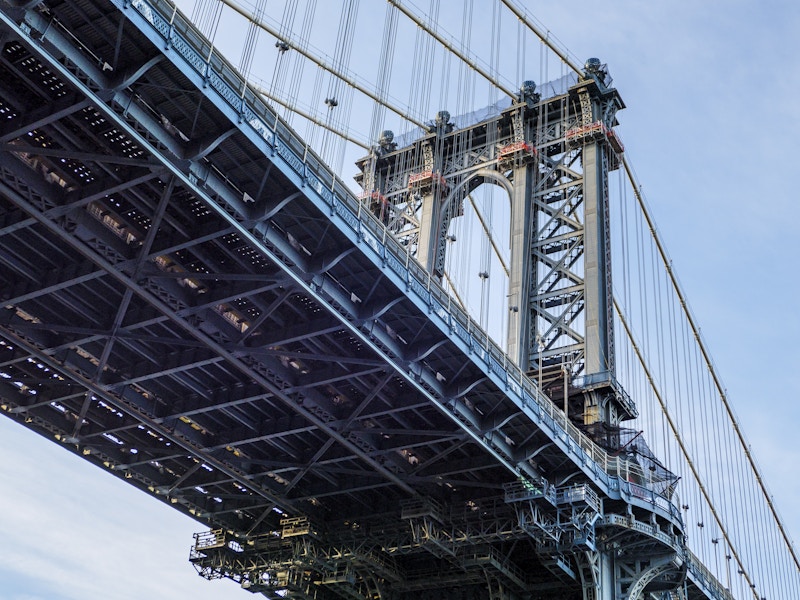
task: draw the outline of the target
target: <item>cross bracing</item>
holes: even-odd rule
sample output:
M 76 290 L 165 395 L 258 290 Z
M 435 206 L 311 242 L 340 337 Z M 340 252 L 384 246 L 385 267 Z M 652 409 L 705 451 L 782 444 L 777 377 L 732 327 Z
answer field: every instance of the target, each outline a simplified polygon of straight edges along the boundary
M 5 196 L 30 216 L 6 225 L 9 282 L 41 279 L 46 271 L 58 271 L 52 286 L 9 296 L 4 344 L 9 352 L 26 354 L 6 360 L 6 372 L 26 398 L 5 407 L 86 456 L 207 522 L 248 534 L 274 531 L 281 519 L 303 515 L 327 523 L 327 514 L 342 515 L 349 523 L 369 516 L 374 506 L 395 506 L 400 498 L 462 493 L 467 503 L 500 494 L 497 484 L 520 473 L 528 479 L 545 469 L 563 479 L 576 468 L 557 445 L 537 454 L 536 469 L 511 446 L 542 447 L 547 434 L 530 427 L 530 416 L 499 392 L 490 374 L 462 361 L 463 350 L 428 321 L 408 298 L 364 273 L 376 268 L 333 227 L 267 159 L 230 132 L 230 124 L 212 109 L 201 114 L 203 131 L 219 131 L 202 157 L 214 166 L 200 171 L 210 192 L 234 201 L 224 209 L 210 207 L 192 177 L 200 166 L 196 154 L 178 146 L 190 142 L 173 113 L 154 115 L 151 106 L 190 114 L 191 97 L 134 99 L 129 88 L 111 105 L 124 106 L 124 118 L 103 102 L 54 116 L 51 123 L 35 122 L 44 146 L 75 147 L 69 135 L 80 131 L 84 148 L 97 127 L 97 161 L 71 172 L 30 153 L 6 153 L 3 165 Z M 441 571 L 455 560 L 448 518 L 421 522 L 411 545 L 443 553 Z M 162 159 L 159 165 L 133 166 L 127 174 L 101 160 L 109 150 L 108 138 L 137 155 L 147 152 Z M 167 77 L 163 62 L 142 56 L 141 84 Z M 430 304 L 430 279 L 420 270 L 409 282 Z M 524 546 L 488 551 L 536 558 L 533 537 Z M 671 532 L 679 517 L 666 502 L 659 527 Z M 40 398 L 38 370 L 59 381 Z M 61 74 L 90 97 L 99 95 L 65 70 Z M 66 51 L 63 31 L 53 28 L 47 41 Z M 479 334 L 467 318 L 460 334 L 471 343 Z M 85 73 L 103 79 L 101 69 L 74 59 Z M 34 81 L 17 106 L 30 105 L 38 87 Z M 167 152 L 189 163 L 188 174 L 166 158 Z M 275 150 L 296 165 L 297 157 L 284 145 Z M 488 364 L 501 365 L 485 338 Z M 24 54 L 24 46 L 11 44 L 6 54 Z M 63 276 L 76 261 L 81 277 Z M 411 272 L 398 261 L 394 275 Z M 29 182 L 32 168 L 45 176 Z M 517 586 L 536 585 L 517 576 Z M 77 176 L 89 184 L 77 187 Z
M 33 131 L 43 151 L 4 147 L 4 180 L 13 215 L 2 233 L 15 242 L 5 260 L 15 280 L 7 331 L 9 397 L 25 399 L 5 409 L 99 463 L 213 526 L 231 524 L 248 539 L 285 533 L 285 515 L 331 511 L 366 520 L 375 504 L 402 496 L 460 496 L 465 504 L 500 497 L 498 482 L 519 472 L 534 482 L 542 469 L 551 480 L 598 486 L 608 501 L 601 526 L 624 538 L 625 522 L 642 537 L 629 547 L 677 545 L 661 536 L 680 519 L 663 503 L 655 525 L 642 521 L 655 497 L 644 486 L 616 506 L 613 479 L 632 467 L 607 458 L 566 423 L 554 440 L 540 425 L 557 432 L 559 414 L 503 358 L 467 317 L 458 330 L 455 310 L 442 324 L 435 282 L 407 262 L 403 281 L 403 256 L 359 207 L 327 170 L 278 120 L 241 119 L 254 106 L 272 116 L 244 90 L 237 117 L 230 71 L 207 71 L 212 107 L 197 92 L 160 94 L 165 81 L 182 83 L 187 73 L 155 55 L 136 55 L 147 46 L 134 30 L 102 41 L 82 33 L 79 51 L 58 35 L 90 22 L 93 29 L 122 30 L 112 10 L 100 17 L 87 5 L 59 7 L 29 12 L 8 48 L 27 67 L 25 49 L 38 43 L 66 58 L 62 69 L 45 54 L 43 84 L 28 76 L 16 109 L 50 100 L 49 82 L 85 94 L 91 101 L 69 99 L 49 117 L 32 110 L 6 136 Z M 595 567 L 560 549 L 540 549 L 535 535 L 527 534 L 528 552 L 502 545 L 478 549 L 487 540 L 471 532 L 457 552 L 433 520 L 405 523 L 417 536 L 408 563 L 422 575 L 432 554 L 439 562 L 440 586 L 459 579 L 446 568 L 466 569 L 491 590 L 550 587 L 520 578 L 508 560 L 527 561 L 561 573 L 566 589 L 590 586 Z M 304 593 L 323 582 L 338 596 L 386 594 L 391 585 L 326 562 L 315 576 L 290 571 L 258 585 Z M 92 60 L 114 45 L 133 65 L 121 81 L 107 81 Z M 664 569 L 681 570 L 678 562 L 630 565 L 626 585 L 647 587 Z M 710 576 L 686 554 L 691 593 L 724 594 Z M 537 535 L 553 530 L 553 517 L 536 504 L 520 523 L 533 523 Z M 141 30 L 159 42 L 141 21 L 163 25 L 171 15 L 137 2 Z M 612 475 L 611 486 L 569 455 L 581 452 Z M 180 126 L 193 114 L 204 139 L 194 142 L 194 130 Z M 485 363 L 463 365 L 465 351 L 476 351 Z M 540 403 L 541 423 L 526 409 L 526 400 Z M 393 271 L 374 280 L 368 277 L 381 262 Z M 618 520 L 627 506 L 637 507 L 633 520 Z M 276 123 L 281 135 L 270 138 L 266 123 Z M 36 14 L 59 15 L 45 25 Z M 311 528 L 287 537 L 316 535 Z M 37 399 L 42 386 L 54 392 Z M 36 278 L 49 282 L 37 290 Z

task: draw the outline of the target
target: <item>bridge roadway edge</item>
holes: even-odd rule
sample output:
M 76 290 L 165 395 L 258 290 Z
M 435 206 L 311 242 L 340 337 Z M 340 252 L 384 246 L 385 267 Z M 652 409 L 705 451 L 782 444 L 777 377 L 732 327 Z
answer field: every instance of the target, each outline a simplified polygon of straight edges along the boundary
M 655 495 L 648 501 L 636 497 L 629 484 L 618 477 L 609 476 L 580 444 L 584 442 L 596 446 L 582 434 L 578 439 L 562 427 L 551 401 L 536 391 L 535 384 L 510 362 L 506 354 L 502 352 L 503 366 L 488 347 L 499 350 L 482 331 L 481 333 L 488 343 L 484 346 L 466 330 L 469 341 L 459 334 L 459 324 L 454 317 L 449 295 L 414 262 L 407 261 L 405 268 L 391 268 L 392 260 L 397 261 L 397 254 L 389 251 L 392 240 L 370 215 L 353 213 L 352 208 L 357 199 L 351 194 L 347 203 L 325 188 L 313 172 L 307 171 L 301 157 L 295 155 L 294 160 L 286 159 L 281 149 L 292 152 L 279 138 L 274 137 L 274 146 L 285 167 L 282 172 L 294 180 L 299 189 L 310 188 L 313 193 L 304 195 L 322 212 L 328 212 L 344 234 L 382 269 L 385 277 L 389 279 L 413 301 L 466 356 L 477 356 L 486 375 L 522 409 L 539 429 L 552 431 L 551 438 L 567 456 L 611 498 L 620 499 L 648 510 L 655 507 L 654 512 L 682 527 L 680 512 L 671 502 L 668 509 Z M 415 382 L 436 390 L 439 398 L 428 396 L 445 412 L 455 412 L 456 407 L 431 372 L 421 369 L 415 374 L 425 381 Z M 352 332 L 377 349 L 351 322 L 359 316 L 354 305 L 341 320 Z M 336 298 L 336 288 L 329 288 L 330 298 L 341 306 L 347 305 L 347 299 L 341 296 Z M 449 299 L 447 308 L 436 299 L 435 295 Z M 523 469 L 518 465 L 508 465 L 511 470 L 518 473 Z M 511 457 L 496 455 L 501 462 L 508 463 Z M 386 357 L 393 365 L 402 356 Z M 316 292 L 313 278 L 308 292 Z M 218 100 L 225 104 L 225 98 L 217 93 Z M 479 328 L 467 317 L 475 330 Z M 402 253 L 402 248 L 395 244 L 397 251 Z M 240 130 L 248 129 L 240 122 Z M 438 295 L 430 289 L 436 288 Z M 527 473 L 535 477 L 538 473 Z
M 398 246 L 394 257 L 387 249 L 391 241 L 383 231 L 384 242 L 379 240 L 379 232 L 369 226 L 366 213 L 362 217 L 351 209 L 359 201 L 350 193 L 348 202 L 332 193 L 313 172 L 307 170 L 307 163 L 274 133 L 271 141 L 259 136 L 240 119 L 241 111 L 237 112 L 220 92 L 206 83 L 191 61 L 174 51 L 174 42 L 168 42 L 136 6 L 147 6 L 146 0 L 110 0 L 121 10 L 133 9 L 138 28 L 179 68 L 192 79 L 207 97 L 226 110 L 232 122 L 254 142 L 266 143 L 265 153 L 276 163 L 283 165 L 282 172 L 301 190 L 305 190 L 303 197 L 312 202 L 320 212 L 329 214 L 341 232 L 379 267 L 388 279 L 436 323 L 442 333 L 467 356 L 477 356 L 484 372 L 500 390 L 506 391 L 540 429 L 552 432 L 551 439 L 610 498 L 620 499 L 658 513 L 677 525 L 681 524 L 679 511 L 673 504 L 667 510 L 655 500 L 644 501 L 625 489 L 627 483 L 607 474 L 557 421 L 549 399 L 523 395 L 523 380 L 532 393 L 536 385 L 516 368 L 517 379 L 509 377 L 508 366 L 504 367 L 471 334 L 468 342 L 455 333 L 458 325 L 449 310 L 436 300 L 429 289 L 439 286 L 418 266 L 417 273 L 427 275 L 424 279 L 412 273 L 412 268 L 386 268 L 403 250 Z M 313 278 L 287 271 L 311 295 L 328 292 L 328 305 L 346 327 L 386 358 L 398 372 L 412 383 L 444 412 L 452 414 L 454 407 L 447 407 L 447 395 L 433 374 L 423 370 L 418 371 L 416 380 L 396 365 L 401 356 L 390 357 L 352 323 L 358 319 L 358 311 L 347 298 L 338 294 L 311 272 L 305 272 Z M 185 172 L 173 167 L 173 172 L 205 198 L 206 202 L 239 229 L 239 233 L 258 245 L 280 265 L 286 262 L 271 249 L 263 246 L 270 232 L 263 230 L 261 240 L 245 229 L 188 177 Z M 509 457 L 493 454 L 517 474 L 521 470 L 509 464 Z M 348 316 L 343 315 L 330 300 L 343 307 L 351 304 Z M 450 297 L 439 287 L 440 297 Z M 432 396 L 429 389 L 435 389 L 439 398 Z M 285 252 L 291 252 L 290 246 L 282 244 Z M 542 416 L 549 412 L 550 422 Z M 527 474 L 533 477 L 539 476 L 536 472 Z M 587 437 L 586 443 L 594 445 Z M 170 157 L 162 157 L 167 163 Z
M 390 241 L 383 242 L 371 223 L 350 209 L 357 201 L 353 196 L 340 198 L 325 187 L 317 175 L 308 171 L 306 163 L 278 138 L 258 135 L 251 122 L 243 122 L 241 116 L 217 90 L 204 84 L 202 77 L 185 61 L 182 69 L 198 81 L 200 89 L 219 106 L 254 144 L 260 144 L 298 189 L 305 190 L 303 198 L 313 203 L 320 212 L 329 214 L 341 233 L 360 249 L 397 289 L 404 292 L 420 311 L 427 313 L 440 330 L 464 355 L 476 357 L 481 368 L 498 389 L 510 396 L 538 428 L 548 433 L 554 443 L 607 495 L 658 513 L 666 519 L 680 526 L 680 514 L 670 502 L 669 508 L 635 497 L 628 483 L 607 474 L 554 418 L 551 404 L 526 394 L 526 387 L 533 385 L 520 372 L 517 380 L 509 376 L 509 371 L 467 330 L 467 340 L 458 330 L 459 325 L 450 312 L 431 293 L 431 287 L 437 288 L 435 282 L 423 281 L 408 269 L 389 266 L 398 257 L 388 249 Z M 422 369 L 402 369 L 397 363 L 398 357 L 391 357 L 359 327 L 353 323 L 359 320 L 357 308 L 343 296 L 336 297 L 339 290 L 326 285 L 326 279 L 318 273 L 286 271 L 298 285 L 312 296 L 325 298 L 330 309 L 350 331 L 383 356 L 401 375 L 453 419 L 513 472 L 519 474 L 520 468 L 512 464 L 508 452 L 497 449 L 494 442 L 466 425 L 455 415 L 457 402 L 449 398 L 435 375 Z M 161 159 L 182 182 L 238 229 L 239 234 L 256 244 L 278 265 L 286 266 L 285 257 L 264 244 L 278 241 L 265 229 L 247 230 L 226 208 L 219 205 L 197 185 L 197 172 L 180 166 L 174 158 L 165 155 L 130 128 L 128 133 Z M 7 26 L 15 28 L 28 47 L 34 49 L 56 70 L 62 70 L 61 76 L 73 78 L 73 84 L 84 89 L 97 107 L 121 125 L 126 125 L 102 98 L 79 81 L 41 47 L 43 39 L 19 28 L 2 13 Z M 153 25 L 140 12 L 135 11 L 139 29 L 157 46 L 164 41 Z M 163 52 L 178 68 L 185 59 L 168 47 Z M 131 10 L 131 3 L 112 0 L 120 10 Z M 31 13 L 32 21 L 39 16 Z

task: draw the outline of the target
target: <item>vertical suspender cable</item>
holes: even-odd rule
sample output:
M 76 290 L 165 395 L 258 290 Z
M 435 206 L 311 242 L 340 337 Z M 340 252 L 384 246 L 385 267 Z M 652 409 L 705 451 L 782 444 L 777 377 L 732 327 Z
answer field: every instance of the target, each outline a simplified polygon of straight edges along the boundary
M 543 32 L 526 13 L 523 9 L 519 8 L 515 3 L 510 0 L 501 0 L 506 7 L 523 23 L 552 51 L 560 58 L 563 63 L 567 65 L 577 73 L 582 74 L 582 68 L 563 50 L 554 44 L 552 37 L 549 32 Z
M 483 67 L 457 48 L 452 42 L 431 28 L 432 27 L 416 15 L 407 8 L 398 0 L 387 0 L 438 42 L 445 48 L 459 58 L 487 80 L 491 84 L 510 97 L 516 97 L 516 92 L 507 87 L 499 81 Z
M 738 439 L 756 479 L 758 485 L 770 509 L 772 516 L 779 528 L 787 548 L 791 555 L 796 568 L 800 571 L 800 563 L 780 517 L 773 503 L 759 470 L 756 465 L 737 420 L 728 401 L 726 392 L 722 385 L 704 342 L 686 301 L 683 293 L 660 239 L 643 197 L 639 190 L 634 174 L 627 158 L 623 156 L 622 162 L 633 187 L 635 196 L 649 227 L 652 236 L 674 289 L 678 297 L 703 357 L 706 366 L 723 403 L 730 422 L 735 430 Z
M 614 309 L 617 313 L 636 354 L 642 368 L 653 392 L 661 407 L 663 413 L 691 471 L 708 506 L 723 535 L 731 546 L 731 550 L 749 583 L 751 582 L 737 551 L 733 545 L 730 537 L 712 502 L 708 492 L 693 461 L 674 420 L 668 410 L 663 398 L 660 393 L 650 370 L 647 366 L 644 356 L 634 340 L 633 334 L 616 300 L 613 301 Z
M 398 12 L 393 6 L 387 5 L 386 9 L 382 41 L 378 67 L 377 87 L 376 91 L 378 96 L 385 100 L 390 82 L 393 63 L 397 30 L 397 24 Z M 371 125 L 369 135 L 369 143 L 375 143 L 384 125 L 386 108 L 382 102 L 376 102 L 373 106 Z
M 313 54 L 307 49 L 305 44 L 301 45 L 295 45 L 293 40 L 288 37 L 258 18 L 251 12 L 245 9 L 232 0 L 218 0 L 231 8 L 245 18 L 252 21 L 260 28 L 275 36 L 278 40 L 287 42 L 295 50 L 324 70 L 337 77 L 347 84 L 376 102 L 380 102 L 390 110 L 405 120 L 411 122 L 420 127 L 425 127 L 424 122 L 410 114 L 410 110 L 405 110 L 381 99 L 374 91 L 358 81 L 352 76 L 335 68 L 320 57 Z
M 303 54 L 297 52 L 289 53 L 289 61 L 282 61 L 284 69 L 290 71 L 292 75 L 288 89 L 288 98 L 291 103 L 296 105 L 303 77 L 305 63 Z M 306 5 L 302 20 L 302 24 L 297 43 L 297 47 L 304 50 L 308 47 L 311 30 L 317 6 L 317 0 L 310 0 Z M 291 3 L 290 19 L 288 21 L 288 27 L 293 26 L 297 8 L 296 1 Z M 290 7 L 288 5 L 286 9 L 288 11 Z

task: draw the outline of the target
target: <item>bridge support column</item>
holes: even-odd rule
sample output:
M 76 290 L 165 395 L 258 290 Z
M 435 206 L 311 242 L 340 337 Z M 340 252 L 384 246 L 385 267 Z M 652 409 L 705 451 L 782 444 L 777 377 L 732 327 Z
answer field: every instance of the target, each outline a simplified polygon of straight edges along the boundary
M 453 126 L 450 122 L 450 113 L 446 111 L 438 111 L 433 129 L 435 136 L 421 145 L 423 164 L 423 171 L 409 175 L 409 187 L 417 189 L 422 199 L 420 222 L 420 232 L 417 253 L 417 259 L 433 277 L 440 279 L 444 276 L 444 240 L 449 222 L 448 215 L 444 214 L 443 205 L 447 192 L 447 184 L 443 176 L 443 154 L 445 150 L 444 137 L 452 131 Z
M 600 562 L 600 592 L 598 600 L 616 600 L 617 583 L 615 573 L 614 558 L 610 552 L 599 552 Z
M 598 141 L 584 145 L 582 156 L 584 175 L 583 185 L 585 226 L 584 235 L 584 275 L 586 320 L 585 325 L 585 381 L 597 383 L 609 382 L 614 374 L 613 318 L 612 305 L 608 195 L 608 167 L 605 147 Z M 607 393 L 587 391 L 584 401 L 584 424 L 590 425 L 599 421 L 615 424 L 620 420 L 615 407 L 606 400 Z
M 436 257 L 438 246 L 438 234 L 440 227 L 441 202 L 438 200 L 436 192 L 432 188 L 422 196 L 422 208 L 420 218 L 420 227 L 419 244 L 417 250 L 417 260 L 430 274 L 435 274 Z M 441 273 L 436 275 L 441 277 Z
M 584 216 L 585 220 L 584 239 L 584 273 L 586 324 L 585 345 L 585 372 L 587 376 L 613 372 L 612 327 L 611 311 L 610 260 L 610 241 L 608 237 L 608 195 L 607 184 L 608 170 L 606 164 L 605 151 L 598 141 L 585 145 L 582 156 L 584 173 Z
M 530 347 L 536 341 L 531 339 L 531 312 L 530 308 L 531 278 L 531 259 L 530 252 L 533 226 L 531 205 L 534 180 L 535 163 L 515 167 L 513 171 L 510 226 L 510 242 L 511 250 L 508 294 L 509 314 L 509 323 L 507 344 L 509 356 L 515 361 L 521 370 L 526 371 L 530 368 Z
M 621 600 L 616 592 L 618 586 L 615 577 L 614 558 L 610 552 L 588 550 L 575 556 L 578 563 L 583 593 L 583 600 Z

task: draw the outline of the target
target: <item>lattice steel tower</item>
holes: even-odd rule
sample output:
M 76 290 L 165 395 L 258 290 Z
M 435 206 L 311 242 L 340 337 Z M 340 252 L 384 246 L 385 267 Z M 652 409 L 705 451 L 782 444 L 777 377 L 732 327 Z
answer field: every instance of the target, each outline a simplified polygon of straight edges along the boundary
M 636 417 L 636 407 L 615 380 L 609 222 L 608 173 L 618 168 L 622 146 L 614 133 L 615 115 L 624 105 L 599 59 L 588 59 L 583 73 L 566 92 L 542 99 L 533 82 L 525 81 L 515 101 L 476 123 L 456 129 L 446 111 L 439 112 L 426 135 L 399 149 L 391 132 L 384 132 L 378 146 L 361 162 L 359 181 L 371 208 L 435 277 L 443 278 L 448 228 L 452 219 L 462 214 L 465 197 L 482 183 L 497 184 L 508 192 L 511 207 L 508 354 L 563 406 L 573 420 L 594 429 Z

